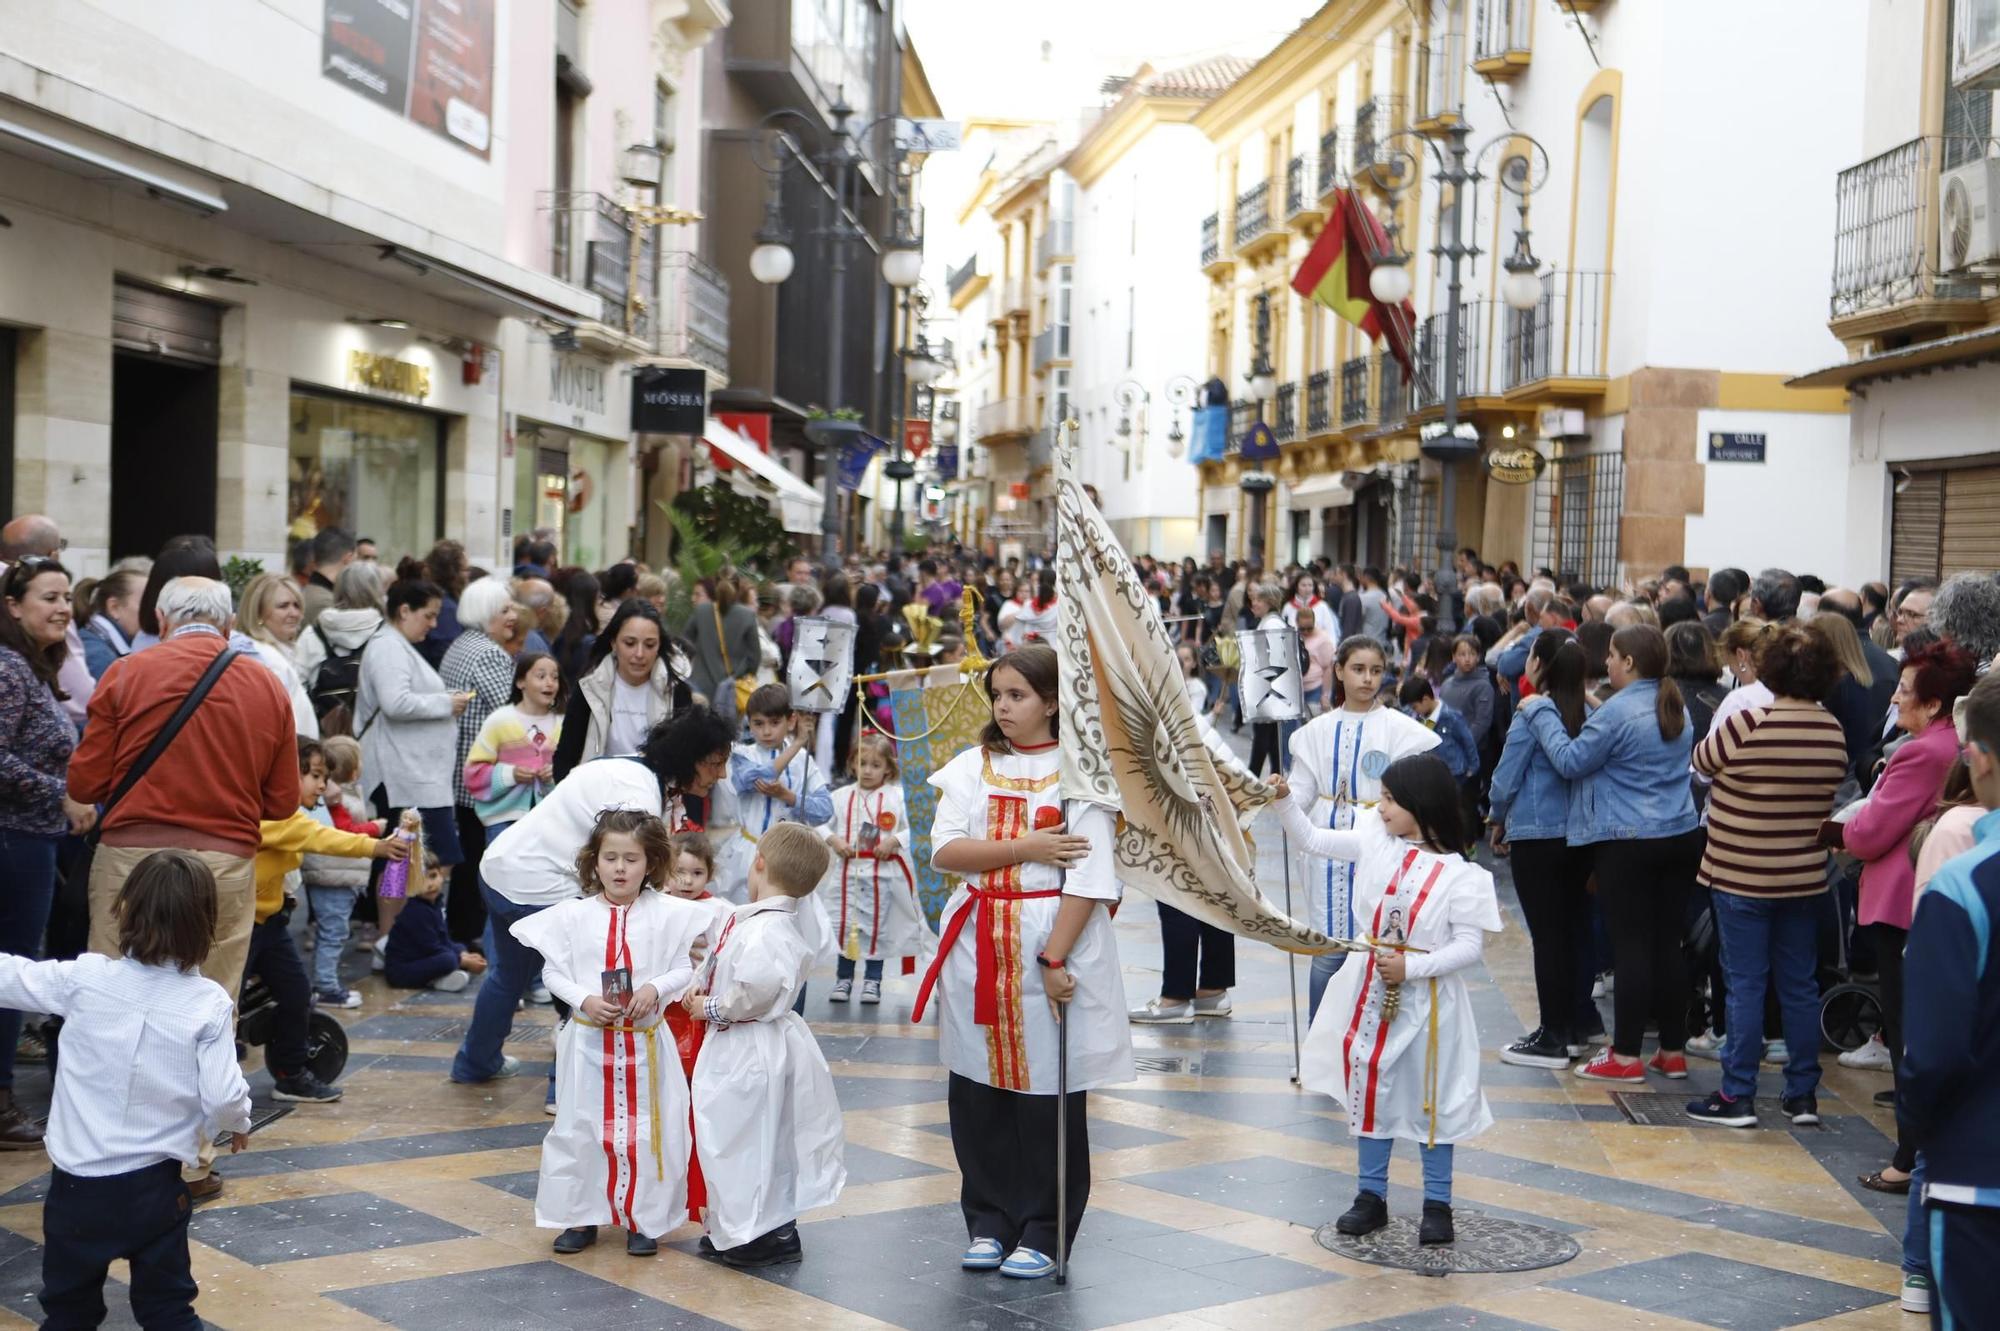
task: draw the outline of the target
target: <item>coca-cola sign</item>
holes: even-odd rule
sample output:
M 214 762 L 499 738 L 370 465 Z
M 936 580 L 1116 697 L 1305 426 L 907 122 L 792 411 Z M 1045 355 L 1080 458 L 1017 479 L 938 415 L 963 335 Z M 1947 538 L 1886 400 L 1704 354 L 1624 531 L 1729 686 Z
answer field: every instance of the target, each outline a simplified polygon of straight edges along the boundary
M 1530 484 L 1539 477 L 1546 467 L 1547 458 L 1534 448 L 1525 444 L 1510 447 L 1493 449 L 1486 455 L 1485 464 L 1489 477 L 1499 483 L 1515 485 Z

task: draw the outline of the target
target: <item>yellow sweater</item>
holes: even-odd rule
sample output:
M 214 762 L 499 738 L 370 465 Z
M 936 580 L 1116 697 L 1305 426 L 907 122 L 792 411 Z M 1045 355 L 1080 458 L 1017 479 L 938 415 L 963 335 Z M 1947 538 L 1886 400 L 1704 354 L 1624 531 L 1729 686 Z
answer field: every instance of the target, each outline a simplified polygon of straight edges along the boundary
M 289 873 L 298 868 L 307 853 L 363 858 L 372 857 L 376 838 L 356 833 L 343 832 L 314 820 L 305 810 L 296 811 L 289 819 L 260 822 L 260 847 L 254 862 L 256 893 L 255 921 L 262 924 L 282 907 L 284 900 L 284 880 Z

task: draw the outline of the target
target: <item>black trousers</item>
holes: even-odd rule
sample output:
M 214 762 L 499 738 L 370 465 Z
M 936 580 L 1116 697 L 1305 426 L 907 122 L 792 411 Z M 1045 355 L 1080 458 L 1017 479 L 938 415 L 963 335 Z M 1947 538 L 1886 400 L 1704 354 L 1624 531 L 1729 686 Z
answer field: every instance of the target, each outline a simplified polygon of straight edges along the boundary
M 188 1239 L 191 1200 L 177 1160 L 167 1160 L 135 1171 L 102 1177 L 81 1177 L 54 1168 L 44 1211 L 43 1287 L 39 1297 L 47 1318 L 42 1326 L 59 1330 L 99 1327 L 106 1314 L 103 1290 L 109 1265 L 120 1257 L 130 1261 L 130 1304 L 137 1323 L 148 1331 L 180 1331 L 202 1325 L 191 1307 L 199 1289 L 191 1273 Z
M 1235 986 L 1234 934 L 1206 924 L 1164 903 L 1158 903 L 1163 947 L 1162 998 L 1191 999 L 1199 990 L 1225 990 Z
M 1509 843 L 1513 880 L 1530 935 L 1540 1026 L 1561 1041 L 1579 1042 L 1601 1028 L 1601 1019 L 1591 998 L 1593 937 L 1591 905 L 1587 887 L 1592 861 L 1588 850 L 1569 847 L 1564 838 L 1519 840 Z
M 1022 1246 L 1053 1257 L 1057 1227 L 1056 1096 L 1027 1094 L 1000 1090 L 952 1073 L 948 1083 L 948 1105 L 953 1147 L 962 1178 L 961 1203 L 969 1239 L 994 1238 L 1008 1251 Z M 1085 1095 L 1081 1090 L 1067 1096 L 1067 1239 L 1071 1249 L 1088 1199 L 1090 1179 Z
M 486 828 L 471 807 L 455 806 L 455 820 L 463 860 L 450 869 L 446 908 L 447 927 L 451 938 L 462 946 L 474 943 L 483 938 L 486 922 L 486 911 L 479 885 L 478 869 L 486 846 Z
M 307 1036 L 311 989 L 305 966 L 287 927 L 292 907 L 288 905 L 266 920 L 253 926 L 245 966 L 245 976 L 259 976 L 277 1003 L 277 1018 L 267 1050 L 267 1059 L 274 1072 L 281 1069 L 286 1076 L 295 1075 L 307 1066 Z
M 1700 863 L 1705 834 L 1698 828 L 1674 837 L 1606 841 L 1593 846 L 1599 898 L 1611 939 L 1616 977 L 1613 1048 L 1621 1057 L 1637 1058 L 1648 1019 L 1658 1021 L 1660 1049 L 1675 1053 L 1685 1049 L 1688 979 L 1683 940 L 1688 901 Z
M 1929 1228 L 1928 1248 L 1934 1287 L 1929 1322 L 1932 1328 L 1944 1328 L 1948 1312 L 1951 1327 L 1968 1329 L 1990 1325 L 1991 1312 L 2000 1302 L 2000 1208 L 1969 1206 L 1932 1202 L 1926 1206 L 1924 1216 Z
M 1875 945 L 1883 1019 L 1882 1037 L 1890 1055 L 1893 1076 L 1900 1082 L 1900 1068 L 1903 1055 L 1904 953 L 1909 931 L 1876 922 L 1866 927 Z M 1907 1173 L 1914 1167 L 1916 1148 L 1899 1112 L 1896 1149 L 1892 1161 L 1893 1168 Z
M 1272 774 L 1281 774 L 1284 770 L 1280 740 L 1282 723 L 1274 721 L 1254 721 L 1252 725 L 1252 750 L 1248 766 L 1253 775 L 1261 774 L 1265 769 L 1266 761 Z

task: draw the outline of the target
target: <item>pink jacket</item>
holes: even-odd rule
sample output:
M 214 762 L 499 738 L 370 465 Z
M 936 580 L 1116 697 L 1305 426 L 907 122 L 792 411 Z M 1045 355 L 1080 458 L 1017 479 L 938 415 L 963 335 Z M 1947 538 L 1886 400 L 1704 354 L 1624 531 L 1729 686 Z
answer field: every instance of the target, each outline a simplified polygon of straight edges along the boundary
M 1915 872 L 1909 850 L 1910 836 L 1917 823 L 1934 814 L 1946 777 L 1959 748 L 1953 721 L 1948 713 L 1897 749 L 1866 801 L 1844 827 L 1844 844 L 1847 851 L 1862 861 L 1858 923 L 1881 923 L 1908 931 L 1912 920 Z

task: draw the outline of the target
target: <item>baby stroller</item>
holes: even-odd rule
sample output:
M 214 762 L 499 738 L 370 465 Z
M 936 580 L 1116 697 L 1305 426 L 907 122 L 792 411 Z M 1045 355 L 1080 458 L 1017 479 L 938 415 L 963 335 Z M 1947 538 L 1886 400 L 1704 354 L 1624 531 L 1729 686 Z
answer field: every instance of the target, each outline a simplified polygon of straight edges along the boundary
M 309 1013 L 306 1046 L 308 1068 L 323 1082 L 331 1084 L 340 1076 L 348 1059 L 349 1047 L 345 1029 L 331 1015 L 316 1008 Z M 238 1006 L 237 1039 L 240 1056 L 243 1046 L 267 1046 L 277 1017 L 277 1003 L 260 978 L 249 975 L 242 986 Z
M 1880 989 L 1872 954 L 1854 945 L 1860 940 L 1858 925 L 1859 863 L 1844 856 L 1837 858 L 1833 889 L 1829 894 L 1837 914 L 1834 930 L 1838 951 L 1831 967 L 1822 967 L 1821 1030 L 1826 1045 L 1842 1053 L 1858 1049 L 1883 1030 L 1884 1020 Z

